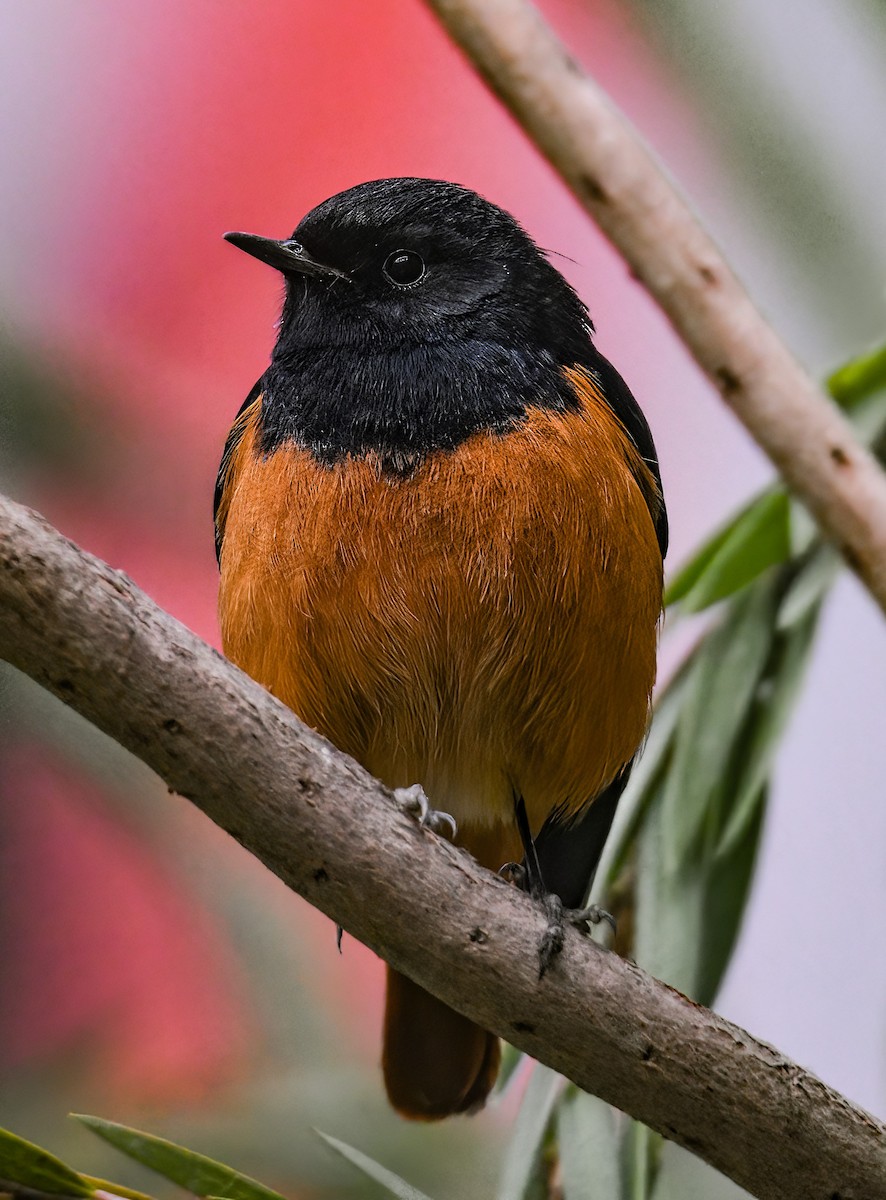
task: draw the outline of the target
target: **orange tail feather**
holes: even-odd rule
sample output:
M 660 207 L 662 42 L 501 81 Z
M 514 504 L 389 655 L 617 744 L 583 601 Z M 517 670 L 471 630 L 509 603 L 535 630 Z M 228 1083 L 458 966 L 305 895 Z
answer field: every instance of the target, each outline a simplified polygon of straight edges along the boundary
M 404 976 L 389 967 L 387 973 L 387 989 L 384 1027 L 383 1068 L 386 1090 L 392 1106 L 402 1115 L 413 1119 L 429 1121 L 464 1112 L 474 1112 L 482 1107 L 496 1079 L 500 1061 L 499 1040 L 453 1010 Z

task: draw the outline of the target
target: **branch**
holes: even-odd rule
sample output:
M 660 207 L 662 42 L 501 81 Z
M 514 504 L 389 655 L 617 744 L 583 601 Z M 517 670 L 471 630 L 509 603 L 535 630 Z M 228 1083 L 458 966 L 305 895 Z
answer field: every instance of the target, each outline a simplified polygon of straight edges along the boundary
M 886 477 L 837 409 L 823 395 L 758 312 L 710 237 L 706 234 L 625 118 L 568 54 L 528 0 L 427 0 L 449 33 L 625 259 L 634 275 L 658 302 L 693 356 L 846 560 L 886 612 Z
M 125 576 L 80 550 L 30 511 L 0 496 L 0 654 L 144 760 L 173 788 L 244 845 L 288 885 L 392 964 L 461 1012 L 708 1161 L 757 1196 L 783 1200 L 826 1200 L 886 1194 L 886 1132 L 875 1120 L 773 1049 L 645 974 L 635 966 L 568 930 L 562 958 L 541 982 L 537 977 L 537 946 L 545 918 L 529 899 L 399 812 L 383 785 L 299 721 L 288 709 L 157 606 Z

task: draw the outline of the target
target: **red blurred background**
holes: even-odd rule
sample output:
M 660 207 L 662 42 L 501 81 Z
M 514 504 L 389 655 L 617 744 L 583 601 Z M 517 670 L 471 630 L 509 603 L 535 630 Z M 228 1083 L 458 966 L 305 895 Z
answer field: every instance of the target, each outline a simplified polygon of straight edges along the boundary
M 217 645 L 210 494 L 227 426 L 267 359 L 280 297 L 278 280 L 220 240 L 228 228 L 283 235 L 320 199 L 364 179 L 409 173 L 458 180 L 513 211 L 588 301 L 602 350 L 617 364 L 647 411 L 659 447 L 674 532 L 672 566 L 769 471 L 714 397 L 661 317 L 547 167 L 474 76 L 417 0 L 236 3 L 69 4 L 35 0 L 0 12 L 6 149 L 0 200 L 4 358 L 3 484 L 84 546 L 129 573 L 156 601 Z M 418 1164 L 429 1132 L 402 1128 L 385 1112 L 375 1066 L 380 990 L 377 963 L 347 939 L 339 962 L 332 929 L 136 765 L 21 680 L 8 678 L 1 730 L 3 940 L 0 1119 L 27 1134 L 67 1142 L 57 1123 L 66 1106 L 88 1107 L 243 1149 L 251 1169 L 322 1193 L 321 1169 L 296 1164 L 292 1145 L 307 1155 L 302 1129 L 315 1122 L 355 1142 L 363 1128 Z M 883 969 L 860 961 L 883 937 L 882 837 L 886 830 L 875 796 L 882 776 L 883 634 L 867 600 L 850 582 L 832 611 L 806 704 L 789 743 L 748 926 L 720 1007 L 872 1107 L 884 1104 Z M 828 323 L 819 293 L 793 260 L 764 181 L 760 205 L 746 207 L 747 172 L 706 104 L 698 73 L 628 3 L 555 0 L 544 9 L 571 47 L 632 118 L 708 215 L 733 256 L 816 371 L 858 350 L 884 320 Z M 482 1149 L 503 1137 L 504 1118 L 494 1113 L 473 1126 L 463 1160 L 445 1166 L 458 1194 L 484 1194 L 496 1166 Z M 862 713 L 843 725 L 834 711 L 850 704 Z M 851 1006 L 854 1029 L 835 1028 Z

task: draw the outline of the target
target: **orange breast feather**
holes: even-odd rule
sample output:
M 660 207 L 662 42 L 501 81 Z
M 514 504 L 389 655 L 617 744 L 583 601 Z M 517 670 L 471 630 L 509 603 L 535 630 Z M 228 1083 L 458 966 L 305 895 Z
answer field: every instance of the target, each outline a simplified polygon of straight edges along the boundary
M 634 754 L 644 734 L 655 671 L 657 625 L 662 593 L 661 559 L 645 494 L 655 489 L 645 465 L 587 375 L 575 370 L 570 377 L 583 402 L 577 414 L 532 410 L 525 422 L 505 437 L 478 433 L 454 451 L 433 453 L 409 478 L 388 478 L 367 458 L 324 468 L 306 451 L 287 444 L 265 458 L 256 450 L 256 404 L 232 459 L 223 501 L 226 524 L 221 560 L 220 616 L 225 653 L 304 719 L 393 787 L 421 782 L 434 806 L 455 815 L 464 841 L 490 867 L 521 856 L 517 836 L 490 836 L 513 827 L 513 796 L 523 795 L 533 832 L 559 806 L 570 815 L 585 806 Z

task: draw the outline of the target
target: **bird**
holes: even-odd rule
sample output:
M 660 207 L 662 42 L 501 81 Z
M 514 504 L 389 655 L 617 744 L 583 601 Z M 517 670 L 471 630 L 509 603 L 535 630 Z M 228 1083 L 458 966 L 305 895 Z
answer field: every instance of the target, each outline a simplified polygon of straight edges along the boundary
M 540 949 L 543 969 L 556 958 L 558 916 L 581 906 L 649 720 L 668 533 L 658 458 L 648 422 L 620 374 L 595 347 L 593 322 L 583 301 L 513 215 L 460 184 L 416 177 L 380 179 L 355 185 L 312 208 L 287 239 L 228 232 L 226 241 L 283 274 L 286 289 L 270 362 L 240 409 L 226 439 L 214 493 L 215 537 L 220 570 L 219 617 L 224 653 L 311 726 L 355 759 L 440 828 L 451 818 L 455 843 L 493 872 L 511 863 L 512 876 L 548 906 L 553 934 Z M 381 1067 L 389 1102 L 404 1117 L 429 1121 L 482 1108 L 501 1065 L 499 1040 L 388 966 Z

